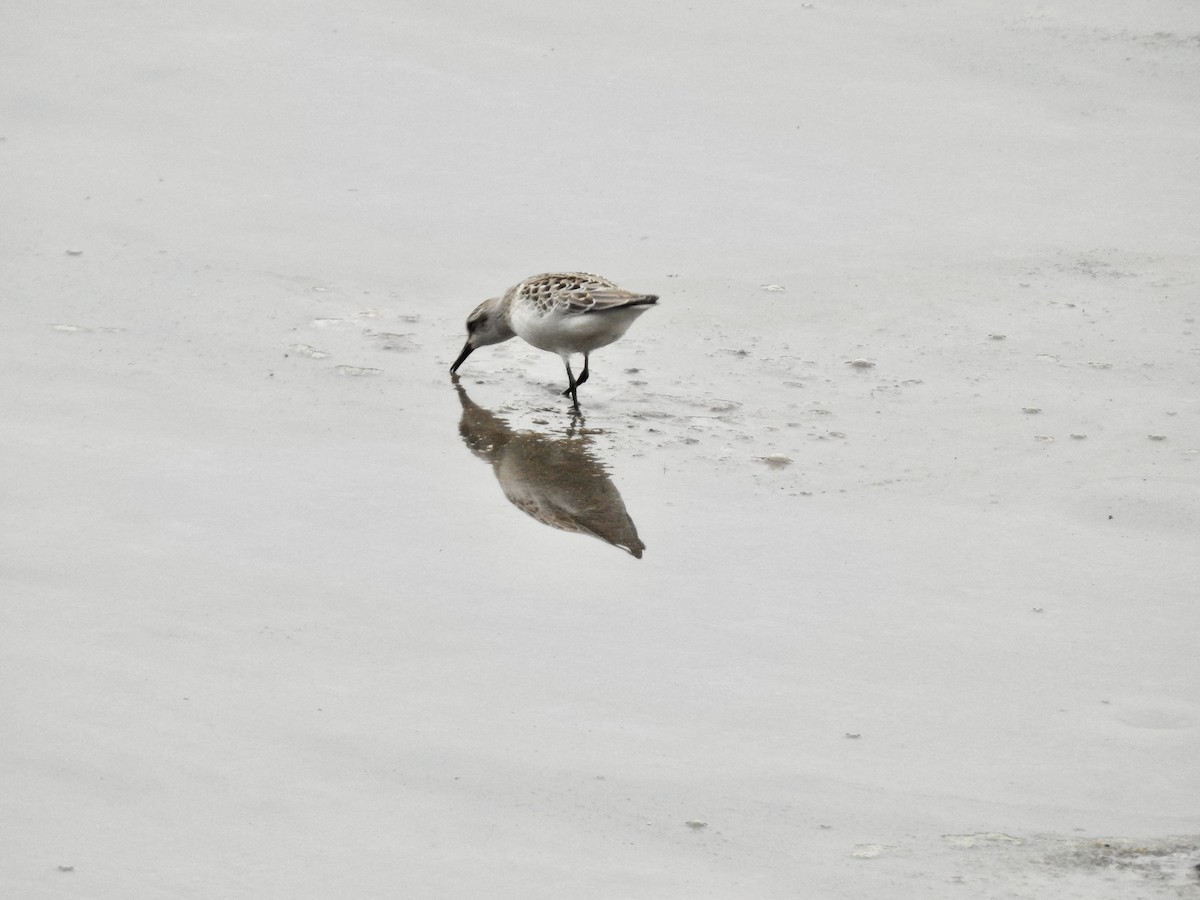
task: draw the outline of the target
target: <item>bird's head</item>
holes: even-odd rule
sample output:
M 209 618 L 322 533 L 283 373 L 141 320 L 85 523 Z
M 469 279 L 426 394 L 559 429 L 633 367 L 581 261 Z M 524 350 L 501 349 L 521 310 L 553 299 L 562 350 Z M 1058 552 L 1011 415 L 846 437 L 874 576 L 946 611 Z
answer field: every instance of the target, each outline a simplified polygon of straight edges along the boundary
M 466 322 L 467 340 L 460 354 L 449 371 L 453 374 L 473 351 L 479 347 L 503 342 L 515 336 L 501 307 L 501 298 L 490 298 L 479 305 L 469 315 Z

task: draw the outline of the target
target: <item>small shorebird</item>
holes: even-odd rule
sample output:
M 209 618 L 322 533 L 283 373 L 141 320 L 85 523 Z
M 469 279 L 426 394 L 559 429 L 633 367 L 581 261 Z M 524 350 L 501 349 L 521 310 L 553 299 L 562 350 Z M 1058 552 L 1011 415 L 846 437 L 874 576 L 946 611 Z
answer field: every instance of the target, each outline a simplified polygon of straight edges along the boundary
M 452 375 L 477 347 L 500 343 L 518 335 L 532 346 L 561 355 L 566 367 L 568 386 L 562 395 L 571 397 L 574 408 L 578 410 L 577 388 L 589 378 L 589 353 L 619 339 L 636 318 L 657 302 L 657 295 L 628 292 L 601 276 L 584 273 L 547 273 L 528 278 L 506 291 L 501 297 L 488 299 L 475 308 L 467 318 L 467 341 L 450 370 Z M 573 375 L 569 357 L 575 353 L 583 354 L 584 364 L 578 379 Z

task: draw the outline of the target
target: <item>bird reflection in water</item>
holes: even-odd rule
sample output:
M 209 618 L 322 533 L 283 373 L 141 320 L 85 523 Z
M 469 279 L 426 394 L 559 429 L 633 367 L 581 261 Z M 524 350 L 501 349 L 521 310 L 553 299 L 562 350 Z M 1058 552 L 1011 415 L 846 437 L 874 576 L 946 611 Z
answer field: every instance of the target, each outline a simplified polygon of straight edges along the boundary
M 574 424 L 565 436 L 512 429 L 506 420 L 479 406 L 470 399 L 455 375 L 452 380 L 460 398 L 462 413 L 459 430 L 464 442 L 474 455 L 490 463 L 504 493 L 510 502 L 539 522 L 561 530 L 594 536 L 627 552 L 640 560 L 645 547 L 619 493 L 601 462 L 592 452 L 590 436 L 575 432 Z

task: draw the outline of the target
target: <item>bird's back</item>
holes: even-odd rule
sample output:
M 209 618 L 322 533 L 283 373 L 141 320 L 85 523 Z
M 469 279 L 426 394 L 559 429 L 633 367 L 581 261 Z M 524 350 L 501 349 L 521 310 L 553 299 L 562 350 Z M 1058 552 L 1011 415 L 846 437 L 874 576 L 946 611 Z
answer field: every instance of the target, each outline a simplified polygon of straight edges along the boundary
M 657 302 L 657 295 L 635 293 L 622 289 L 610 280 L 591 273 L 544 273 L 524 280 L 510 290 L 512 305 L 540 314 L 575 315 L 606 312 L 633 306 L 649 306 Z

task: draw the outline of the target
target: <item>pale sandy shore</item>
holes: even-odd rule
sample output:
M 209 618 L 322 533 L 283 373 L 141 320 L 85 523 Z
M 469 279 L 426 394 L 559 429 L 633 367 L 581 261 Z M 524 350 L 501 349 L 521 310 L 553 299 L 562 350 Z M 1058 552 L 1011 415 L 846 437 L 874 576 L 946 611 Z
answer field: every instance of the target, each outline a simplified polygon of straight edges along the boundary
M 1198 897 L 1200 481 L 1200 9 L 1186 3 L 530 3 L 427 5 L 383 3 L 103 4 L 10 0 L 0 12 L 0 543 L 0 702 L 0 896 L 18 898 L 1087 898 Z M 513 342 L 473 354 L 456 389 L 448 374 L 469 308 L 528 274 L 556 269 L 596 271 L 663 299 L 617 344 L 596 353 L 573 420 L 556 358 Z

